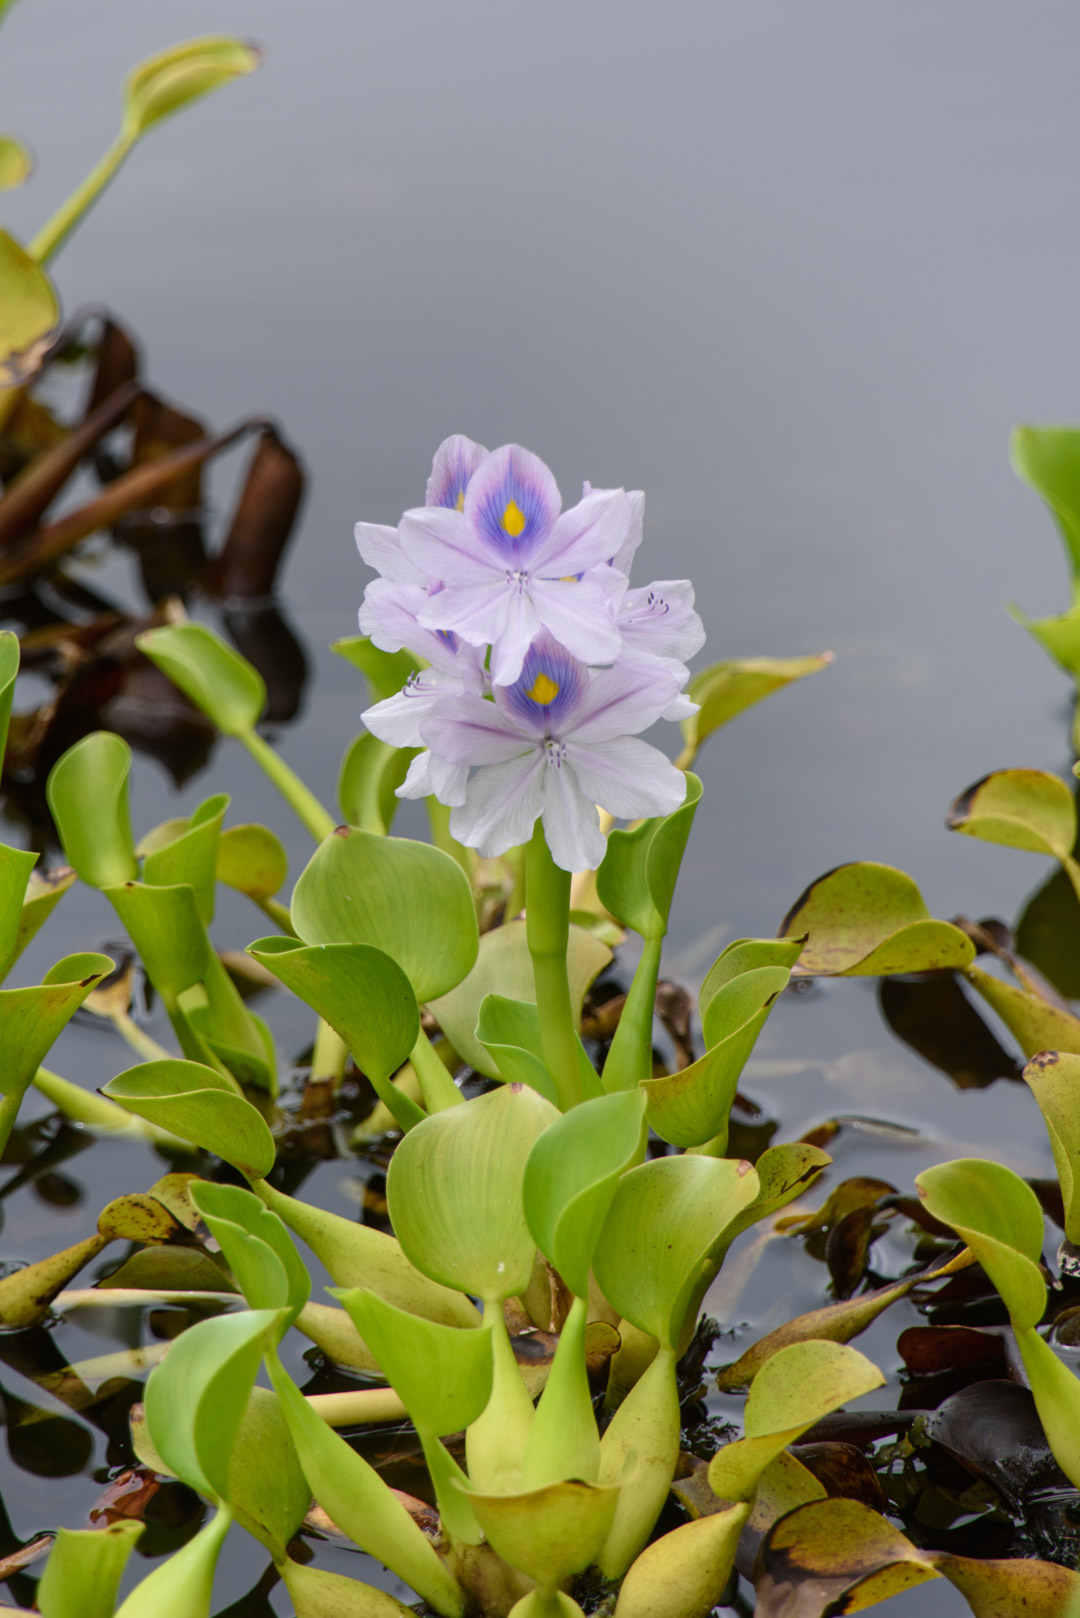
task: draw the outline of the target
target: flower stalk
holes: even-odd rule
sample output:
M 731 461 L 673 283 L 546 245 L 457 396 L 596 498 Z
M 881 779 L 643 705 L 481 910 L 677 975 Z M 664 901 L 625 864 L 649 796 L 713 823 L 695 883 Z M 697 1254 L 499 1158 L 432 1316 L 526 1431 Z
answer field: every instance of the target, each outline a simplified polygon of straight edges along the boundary
M 565 1112 L 583 1100 L 578 1055 L 579 1046 L 567 972 L 571 874 L 555 864 L 547 843 L 542 822 L 538 821 L 526 850 L 526 933 L 533 968 L 543 1054 L 558 1094 L 560 1109 Z

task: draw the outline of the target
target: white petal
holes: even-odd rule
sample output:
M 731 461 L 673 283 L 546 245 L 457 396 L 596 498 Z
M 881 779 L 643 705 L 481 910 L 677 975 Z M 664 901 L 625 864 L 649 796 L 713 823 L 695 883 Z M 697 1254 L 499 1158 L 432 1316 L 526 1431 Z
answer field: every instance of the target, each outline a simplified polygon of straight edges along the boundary
M 584 794 L 616 817 L 630 819 L 670 814 L 684 802 L 687 778 L 658 750 L 638 738 L 625 736 L 586 747 L 575 742 L 566 744 L 566 756 Z
M 450 818 L 450 832 L 463 845 L 477 848 L 484 856 L 492 857 L 528 840 L 541 807 L 545 766 L 543 755 L 537 748 L 527 756 L 479 769 L 469 781 L 464 806 L 453 809 Z
M 603 859 L 606 849 L 606 838 L 600 830 L 595 802 L 580 790 L 573 767 L 567 758 L 561 765 L 549 764 L 544 773 L 543 820 L 545 836 L 554 861 L 563 869 L 572 872 L 585 869 L 595 869 Z
M 511 593 L 503 578 L 491 572 L 483 583 L 448 588 L 429 598 L 417 616 L 424 627 L 447 629 L 475 646 L 485 646 L 504 632 L 511 610 Z
M 527 653 L 541 626 L 531 595 L 509 588 L 504 592 L 507 604 L 505 622 L 499 634 L 491 637 L 492 651 L 490 666 L 492 680 L 495 685 L 511 685 L 518 679 Z
M 642 588 L 628 591 L 619 603 L 618 622 L 627 649 L 637 648 L 658 656 L 672 657 L 685 662 L 700 650 L 707 638 L 700 616 L 693 610 L 694 590 L 689 580 L 661 580 Z
M 411 762 L 405 780 L 395 793 L 398 797 L 411 799 L 424 798 L 432 794 L 448 807 L 464 803 L 468 773 L 467 768 L 449 764 L 427 750 L 418 754 Z
M 397 529 L 384 525 L 359 522 L 355 525 L 354 533 L 359 552 L 363 560 L 384 578 L 400 582 L 426 584 L 426 575 L 408 559 L 401 550 Z
M 464 494 L 473 473 L 488 454 L 485 447 L 463 435 L 452 435 L 443 441 L 436 450 L 425 494 L 425 505 L 461 510 Z
M 558 577 L 580 573 L 595 565 L 605 563 L 623 547 L 631 524 L 631 507 L 625 492 L 621 490 L 593 491 L 574 507 L 560 515 L 550 534 L 529 558 L 529 571 Z
M 573 739 L 591 743 L 638 733 L 654 723 L 678 694 L 687 673 L 681 666 L 658 659 L 621 658 L 615 665 L 594 675 L 574 722 Z
M 527 733 L 493 703 L 471 694 L 466 693 L 434 706 L 422 726 L 422 742 L 451 763 L 467 766 L 496 764 L 518 757 L 538 746 L 538 738 Z
M 427 607 L 428 598 L 425 586 L 382 578 L 372 581 L 367 587 L 359 614 L 359 627 L 380 650 L 392 652 L 405 648 L 446 672 L 453 672 L 455 659 L 453 650 L 431 630 L 418 622 L 418 614 Z
M 369 731 L 381 740 L 394 747 L 423 747 L 425 743 L 419 727 L 440 700 L 463 691 L 461 681 L 429 672 L 412 679 L 401 692 L 372 706 L 362 713 L 361 718 Z
M 700 705 L 694 702 L 685 691 L 675 698 L 663 712 L 661 716 L 665 721 L 678 722 L 691 718 L 700 711 Z
M 612 661 L 620 652 L 621 638 L 615 623 L 615 602 L 612 590 L 593 574 L 587 573 L 580 581 L 532 580 L 530 593 L 539 622 L 578 660 L 587 664 L 598 664 Z
M 395 792 L 398 798 L 421 799 L 430 795 L 433 790 L 430 782 L 429 767 L 432 757 L 430 751 L 426 750 L 417 754 L 410 763 L 405 779 Z
M 432 580 L 450 584 L 467 584 L 483 582 L 499 559 L 489 557 L 465 516 L 455 510 L 423 507 L 404 512 L 398 531 L 402 553 Z
M 628 498 L 631 508 L 631 520 L 626 540 L 621 548 L 611 559 L 612 566 L 629 578 L 634 554 L 642 542 L 645 502 L 645 495 L 643 491 L 628 491 Z

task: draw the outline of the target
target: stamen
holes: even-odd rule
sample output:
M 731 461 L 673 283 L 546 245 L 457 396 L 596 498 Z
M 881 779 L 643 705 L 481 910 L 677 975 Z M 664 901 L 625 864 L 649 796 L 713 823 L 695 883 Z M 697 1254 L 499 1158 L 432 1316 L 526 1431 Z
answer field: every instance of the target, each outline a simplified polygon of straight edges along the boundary
M 566 759 L 566 749 L 564 743 L 552 737 L 546 737 L 543 743 L 543 747 L 547 764 L 558 770 L 562 768 Z

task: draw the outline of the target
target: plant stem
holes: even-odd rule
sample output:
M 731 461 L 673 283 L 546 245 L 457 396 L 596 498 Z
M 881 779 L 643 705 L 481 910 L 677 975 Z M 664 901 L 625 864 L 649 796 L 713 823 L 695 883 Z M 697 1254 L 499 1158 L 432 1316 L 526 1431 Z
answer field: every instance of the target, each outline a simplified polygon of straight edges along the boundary
M 525 1453 L 523 1482 L 525 1489 L 539 1489 L 568 1477 L 595 1483 L 600 1471 L 600 1440 L 593 1411 L 585 1358 L 585 1337 L 588 1315 L 587 1299 L 575 1297 L 559 1338 L 554 1360 L 531 1427 Z
M 132 141 L 120 134 L 83 180 L 40 230 L 29 244 L 28 253 L 43 266 L 49 262 L 116 173 L 131 149 Z
M 128 1044 L 146 1061 L 154 1061 L 169 1058 L 172 1054 L 138 1026 L 129 1013 L 118 1011 L 110 1017 L 115 1029 Z
M 336 1032 L 323 1018 L 318 1021 L 310 1068 L 310 1081 L 315 1083 L 331 1081 L 335 1095 L 344 1075 L 348 1052 L 346 1044 Z
M 645 939 L 642 954 L 604 1065 L 602 1080 L 605 1091 L 633 1088 L 638 1082 L 652 1078 L 652 1028 L 663 938 Z
M 290 909 L 278 900 L 271 897 L 260 897 L 254 900 L 263 913 L 268 917 L 279 930 L 286 935 L 294 937 L 298 936 L 292 923 Z
M 555 864 L 545 839 L 542 822 L 538 820 L 526 852 L 526 924 L 528 945 L 532 960 L 543 1055 L 553 1079 L 561 1108 L 565 1112 L 583 1100 L 578 1063 L 578 1040 L 567 972 L 567 954 L 569 939 L 569 903 L 571 875 Z
M 259 734 L 253 729 L 236 733 L 240 741 L 281 794 L 313 838 L 320 843 L 336 830 L 336 822 L 304 783 Z
M 422 1027 L 410 1056 L 411 1064 L 418 1080 L 425 1105 L 430 1114 L 461 1103 L 465 1100 Z
M 484 1300 L 484 1326 L 491 1332 L 494 1372 L 491 1396 L 483 1413 L 466 1431 L 466 1450 L 469 1476 L 474 1488 L 485 1493 L 517 1492 L 521 1487 L 522 1467 L 529 1433 L 535 1412 L 509 1339 L 501 1299 Z

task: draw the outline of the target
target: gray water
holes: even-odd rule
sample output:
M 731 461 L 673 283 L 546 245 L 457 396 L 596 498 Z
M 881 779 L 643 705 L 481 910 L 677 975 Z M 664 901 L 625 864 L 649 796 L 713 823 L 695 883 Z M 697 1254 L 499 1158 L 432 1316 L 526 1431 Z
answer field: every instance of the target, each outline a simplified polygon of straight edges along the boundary
M 279 738 L 283 753 L 327 801 L 363 701 L 354 673 L 324 648 L 352 630 L 365 575 L 350 538 L 356 518 L 388 522 L 420 499 L 431 451 L 447 432 L 528 444 L 552 465 L 569 504 L 581 479 L 645 488 L 649 500 L 640 578 L 692 576 L 710 639 L 701 659 L 836 650 L 836 666 L 734 723 L 700 758 L 706 797 L 691 847 L 666 968 L 694 984 L 726 938 L 770 932 L 807 882 L 844 859 L 877 858 L 912 872 L 934 913 L 1013 914 L 1044 862 L 949 835 L 941 825 L 950 798 L 993 767 L 1067 768 L 1064 684 L 1002 607 L 1013 596 L 1036 615 L 1065 607 L 1066 574 L 1050 519 L 1006 464 L 1012 423 L 1080 417 L 1080 334 L 1077 329 L 1080 13 L 1061 0 L 1025 7 L 994 0 L 867 5 L 858 0 L 520 5 L 176 0 L 22 0 L 0 37 L 2 120 L 34 145 L 41 172 L 3 211 L 14 232 L 29 236 L 112 137 L 118 80 L 130 63 L 176 39 L 226 27 L 267 44 L 264 69 L 151 134 L 55 267 L 67 308 L 106 302 L 141 336 L 153 385 L 220 425 L 251 412 L 276 414 L 310 467 L 311 493 L 282 591 L 318 665 L 302 720 Z M 1011 1085 L 962 1094 L 889 1039 L 866 985 L 835 985 L 777 1009 L 745 1084 L 794 1133 L 832 1111 L 872 1112 L 919 1126 L 926 1139 L 913 1153 L 867 1148 L 844 1159 L 844 1171 L 901 1176 L 974 1144 L 1030 1172 L 1049 1171 L 1045 1137 L 1029 1096 Z M 305 837 L 236 748 L 218 752 L 213 787 L 234 790 L 239 816 L 274 824 L 302 864 Z M 25 970 L 108 935 L 108 912 L 88 894 L 70 896 Z M 175 799 L 154 764 L 137 762 L 136 825 L 192 805 L 211 788 L 204 777 Z M 127 1062 L 121 1048 L 69 1033 L 55 1065 L 95 1084 Z M 764 1266 L 742 1303 L 756 1322 L 792 1313 L 799 1280 Z M 241 945 L 263 929 L 238 903 L 223 914 L 220 942 Z M 40 1213 L 21 1256 L 54 1248 L 58 1215 Z M 83 572 L 122 594 L 126 563 Z M 887 1365 L 902 1311 L 891 1311 L 879 1344 Z M 799 1255 L 803 1283 L 819 1287 L 819 1268 Z M 224 507 L 233 474 L 223 469 L 213 487 Z M 918 1591 L 891 1610 L 920 1612 Z

